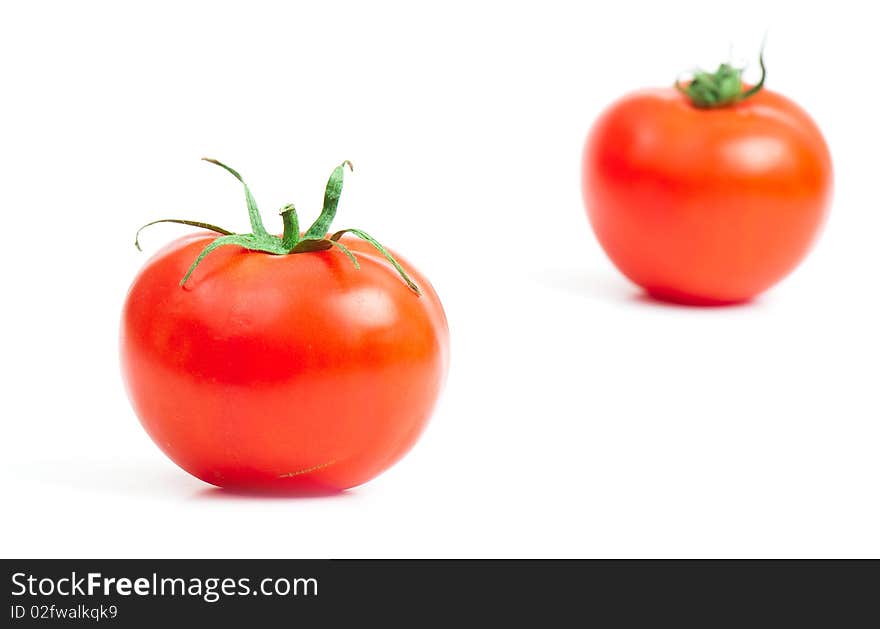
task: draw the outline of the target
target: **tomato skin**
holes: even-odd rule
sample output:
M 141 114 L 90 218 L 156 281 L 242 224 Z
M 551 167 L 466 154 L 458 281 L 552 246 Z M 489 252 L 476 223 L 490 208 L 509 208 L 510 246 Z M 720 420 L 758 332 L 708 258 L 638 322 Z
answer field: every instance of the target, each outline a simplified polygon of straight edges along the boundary
M 447 375 L 449 350 L 448 327 L 440 301 L 429 282 L 410 265 L 395 255 L 422 291 L 421 298 L 411 291 L 388 262 L 353 238 L 342 238 L 360 259 L 360 271 L 338 250 L 277 256 L 230 246 L 220 247 L 206 257 L 183 288 L 178 284 L 195 257 L 216 235 L 202 232 L 173 241 L 147 262 L 132 284 L 123 309 L 121 332 L 122 373 L 135 411 L 152 439 L 177 465 L 210 484 L 239 489 L 336 491 L 362 484 L 390 466 L 411 448 L 426 425 Z
M 620 271 L 649 293 L 662 299 L 695 304 L 721 304 L 747 301 L 782 279 L 804 258 L 825 220 L 832 195 L 832 169 L 830 153 L 819 129 L 802 109 L 785 97 L 765 89 L 736 105 L 714 109 L 697 109 L 676 89 L 641 90 L 619 100 L 602 113 L 587 138 L 582 161 L 582 189 L 587 212 L 600 244 Z

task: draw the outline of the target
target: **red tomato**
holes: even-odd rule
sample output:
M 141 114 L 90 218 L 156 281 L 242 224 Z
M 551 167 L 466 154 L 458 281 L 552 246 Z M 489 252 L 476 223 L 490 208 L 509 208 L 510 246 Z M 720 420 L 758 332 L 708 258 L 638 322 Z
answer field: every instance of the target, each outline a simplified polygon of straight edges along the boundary
M 431 415 L 448 367 L 448 329 L 442 306 L 430 283 L 408 263 L 396 258 L 421 291 L 417 295 L 382 254 L 348 235 L 339 240 L 357 255 L 359 270 L 338 248 L 279 256 L 234 245 L 219 247 L 204 258 L 182 287 L 179 283 L 201 251 L 218 236 L 204 231 L 173 241 L 144 265 L 128 293 L 122 318 L 121 357 L 123 375 L 134 409 L 151 438 L 177 465 L 206 482 L 227 488 L 337 491 L 366 482 L 393 464 L 413 446 Z
M 789 274 L 807 253 L 825 219 L 832 193 L 832 167 L 828 148 L 817 126 L 801 108 L 785 97 L 762 88 L 748 98 L 717 107 L 697 107 L 683 91 L 669 88 L 635 92 L 614 103 L 596 121 L 586 141 L 582 166 L 584 199 L 592 226 L 607 255 L 626 276 L 657 298 L 693 304 L 721 304 L 749 300 Z

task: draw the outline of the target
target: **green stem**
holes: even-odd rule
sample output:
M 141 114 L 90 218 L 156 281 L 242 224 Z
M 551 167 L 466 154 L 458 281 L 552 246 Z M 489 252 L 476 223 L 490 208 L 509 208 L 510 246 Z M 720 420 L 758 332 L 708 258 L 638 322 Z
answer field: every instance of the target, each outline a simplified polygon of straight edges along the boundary
M 293 250 L 300 238 L 300 232 L 298 216 L 295 208 L 293 204 L 289 204 L 284 206 L 280 212 L 282 218 L 283 224 L 282 246 L 289 250 Z
M 685 85 L 677 80 L 674 87 L 689 99 L 695 107 L 703 109 L 712 109 L 730 106 L 747 100 L 762 90 L 766 79 L 766 67 L 764 61 L 764 47 L 763 44 L 758 58 L 762 73 L 758 83 L 746 90 L 742 80 L 743 68 L 737 68 L 725 63 L 720 65 L 718 69 L 713 73 L 697 70 L 690 82 Z
M 252 235 L 241 235 L 233 234 L 219 237 L 206 246 L 191 265 L 182 279 L 179 284 L 182 288 L 184 286 L 192 274 L 205 257 L 217 248 L 227 245 L 238 245 L 245 248 L 250 248 Z
M 237 171 L 222 163 L 212 158 L 202 157 L 203 160 L 221 167 L 230 173 L 240 181 L 244 188 L 251 226 L 254 234 L 258 236 L 266 236 L 268 234 L 263 224 L 262 219 L 254 199 L 249 188 L 241 176 Z
M 302 238 L 290 252 L 292 254 L 322 251 L 332 248 L 332 244 L 325 239 L 312 239 Z
M 360 270 L 360 263 L 352 252 L 346 246 L 339 242 L 333 240 L 329 240 L 330 244 L 335 247 L 342 251 L 349 259 L 353 264 L 356 270 Z
M 353 172 L 353 166 L 351 162 L 347 160 L 334 169 L 329 179 L 326 187 L 323 207 L 322 212 L 306 233 L 304 238 L 314 239 L 315 238 L 323 238 L 327 233 L 331 224 L 335 217 L 343 185 L 344 173 L 345 166 L 348 166 Z
M 745 100 L 758 93 L 764 86 L 767 72 L 763 54 L 763 45 L 759 55 L 759 63 L 761 70 L 761 76 L 758 82 L 748 90 L 741 95 L 740 100 L 741 101 Z
M 328 239 L 326 235 L 336 214 L 343 184 L 345 166 L 353 170 L 352 163 L 346 160 L 333 170 L 326 187 L 323 208 L 319 216 L 306 233 L 301 238 L 298 215 L 293 204 L 284 205 L 280 211 L 283 224 L 283 235 L 279 237 L 268 233 L 264 226 L 255 201 L 246 183 L 237 171 L 219 161 L 209 158 L 202 159 L 223 168 L 237 178 L 244 187 L 246 200 L 252 231 L 248 234 L 237 234 L 223 228 L 207 223 L 182 219 L 162 219 L 146 224 L 137 231 L 135 245 L 140 249 L 139 237 L 141 230 L 150 225 L 163 222 L 170 222 L 209 229 L 222 235 L 210 242 L 199 254 L 180 281 L 180 285 L 184 286 L 198 266 L 208 255 L 221 246 L 236 245 L 250 251 L 262 252 L 273 255 L 285 255 L 324 251 L 335 248 L 347 257 L 357 270 L 361 265 L 354 253 L 338 240 L 346 233 L 350 233 L 368 242 L 393 266 L 410 289 L 420 297 L 421 291 L 399 263 L 384 246 L 363 230 L 350 228 L 338 231 Z
M 374 238 L 362 230 L 351 228 L 338 231 L 332 235 L 330 240 L 336 242 L 346 233 L 350 233 L 366 241 L 379 251 L 382 256 L 388 260 L 401 276 L 406 283 L 417 295 L 421 295 L 421 291 L 394 257 L 388 252 L 386 248 L 382 245 Z
M 140 227 L 136 232 L 135 245 L 140 252 L 141 248 L 139 241 L 139 237 L 144 228 L 161 223 L 174 223 L 197 227 L 216 232 L 222 235 L 230 235 L 234 233 L 225 229 L 205 222 L 181 219 L 158 219 L 150 222 Z

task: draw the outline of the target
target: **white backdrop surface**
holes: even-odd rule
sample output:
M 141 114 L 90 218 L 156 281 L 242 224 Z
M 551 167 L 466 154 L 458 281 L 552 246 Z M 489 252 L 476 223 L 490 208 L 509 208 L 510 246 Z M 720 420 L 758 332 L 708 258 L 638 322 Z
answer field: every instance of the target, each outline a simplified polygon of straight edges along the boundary
M 878 83 L 869 77 L 880 49 L 868 3 L 738 2 L 702 2 L 305 3 L 19 3 L 0 7 L 0 171 L 3 181 L 2 301 L 1 556 L 384 557 L 880 557 L 880 403 L 878 399 L 880 223 Z M 335 497 L 288 499 L 234 496 L 189 477 L 163 456 L 140 427 L 122 389 L 117 362 L 117 325 L 126 287 L 149 253 L 187 228 L 160 225 L 144 236 L 145 255 L 131 246 L 136 226 L 169 214 L 246 228 L 240 188 L 216 168 L 197 161 L 204 154 L 226 161 L 245 175 L 265 213 L 293 200 L 306 221 L 317 213 L 328 172 L 343 158 L 356 163 L 341 200 L 338 224 L 364 227 L 426 272 L 444 301 L 451 327 L 452 369 L 442 400 L 423 439 L 401 463 L 369 484 Z M 680 72 L 732 59 L 753 62 L 767 30 L 768 87 L 791 96 L 811 113 L 825 132 L 835 160 L 836 193 L 830 221 L 813 254 L 791 277 L 752 304 L 735 308 L 693 309 L 649 302 L 610 266 L 591 233 L 580 202 L 579 169 L 583 137 L 600 109 L 629 89 L 670 83 Z

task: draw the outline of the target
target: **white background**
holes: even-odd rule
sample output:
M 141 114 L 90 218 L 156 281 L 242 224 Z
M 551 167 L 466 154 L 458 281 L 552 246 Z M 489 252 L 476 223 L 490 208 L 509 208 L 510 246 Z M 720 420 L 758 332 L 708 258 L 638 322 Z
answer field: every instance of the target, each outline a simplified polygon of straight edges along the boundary
M 799 2 L 533 2 L 333 3 L 104 3 L 4 3 L 0 16 L 0 170 L 3 182 L 2 297 L 2 505 L 0 556 L 517 557 L 880 557 L 880 404 L 878 400 L 880 219 L 879 92 L 873 75 L 880 48 L 869 3 L 835 2 L 824 12 Z M 450 318 L 453 358 L 448 385 L 428 431 L 407 458 L 371 483 L 333 498 L 271 499 L 232 496 L 186 475 L 165 458 L 143 432 L 122 391 L 117 362 L 118 315 L 128 283 L 150 252 L 188 228 L 160 225 L 144 236 L 145 255 L 131 245 L 137 225 L 167 215 L 202 219 L 242 230 L 248 225 L 240 188 L 227 174 L 198 160 L 203 154 L 222 159 L 245 174 L 269 222 L 280 205 L 294 201 L 306 221 L 318 212 L 327 175 L 342 158 L 354 160 L 336 222 L 367 229 L 418 265 L 432 279 Z M 591 233 L 580 200 L 579 170 L 582 139 L 601 107 L 632 88 L 669 84 L 681 71 L 729 59 L 753 62 L 767 29 L 768 85 L 802 103 L 825 131 L 836 163 L 836 193 L 830 223 L 810 258 L 794 275 L 750 306 L 694 310 L 648 302 L 605 259 Z

